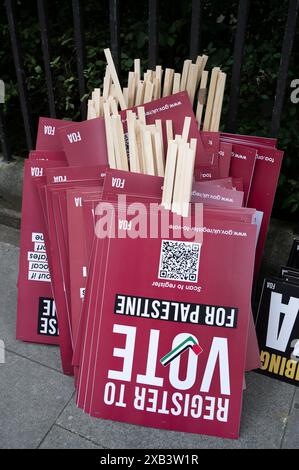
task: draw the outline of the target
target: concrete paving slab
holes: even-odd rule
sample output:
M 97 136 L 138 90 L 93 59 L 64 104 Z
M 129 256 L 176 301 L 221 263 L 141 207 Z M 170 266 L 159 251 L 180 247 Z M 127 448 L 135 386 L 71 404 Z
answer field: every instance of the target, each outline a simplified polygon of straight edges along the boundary
M 8 243 L 15 246 L 19 246 L 20 242 L 20 230 L 0 224 L 0 242 L 3 242 Z
M 42 443 L 39 448 L 42 449 L 102 449 L 102 447 L 96 445 L 90 441 L 58 426 L 54 425 L 45 439 Z
M 247 389 L 244 395 L 244 403 L 241 426 L 240 436 L 239 440 L 229 440 L 178 432 L 165 431 L 92 418 L 77 409 L 73 399 L 58 419 L 59 424 L 75 433 L 83 435 L 89 439 L 107 448 L 154 448 L 161 449 L 165 448 L 178 449 L 217 448 L 279 448 L 284 431 L 286 421 L 293 398 L 294 392 L 293 386 L 251 372 L 247 377 Z
M 70 399 L 73 393 L 73 383 L 72 379 L 38 364 L 6 351 L 5 358 L 5 364 L 0 364 L 0 448 L 14 449 L 19 448 L 37 448 L 43 438 L 50 429 Z
M 0 271 L 1 289 L 0 312 L 0 338 L 4 341 L 6 349 L 55 369 L 61 371 L 60 355 L 59 348 L 54 346 L 36 345 L 15 340 L 16 320 L 17 296 L 17 286 L 16 288 L 19 259 L 19 248 L 0 241 Z
M 291 405 L 292 405 L 295 387 L 292 385 L 252 372 L 246 375 L 247 390 L 244 395 L 244 403 L 241 424 L 241 433 L 240 442 L 243 448 L 280 448 Z
M 299 449 L 299 389 L 297 388 L 294 395 L 294 399 L 292 405 L 289 417 L 287 423 L 284 438 L 282 444 L 282 449 Z

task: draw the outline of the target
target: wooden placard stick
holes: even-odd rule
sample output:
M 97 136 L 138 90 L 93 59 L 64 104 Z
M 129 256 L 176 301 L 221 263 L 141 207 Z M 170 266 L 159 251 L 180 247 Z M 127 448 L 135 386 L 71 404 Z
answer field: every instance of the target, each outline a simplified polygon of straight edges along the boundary
M 143 106 L 139 106 L 137 109 L 137 111 L 138 119 L 139 119 L 141 124 L 146 125 L 146 121 L 145 108 Z
M 155 100 L 159 98 L 159 89 L 160 91 L 159 84 L 159 80 L 155 77 L 153 80 L 153 100 Z
M 146 130 L 150 132 L 151 135 L 152 145 L 153 156 L 154 168 L 155 175 L 158 175 L 157 157 L 155 141 L 155 134 L 157 131 L 155 123 L 150 125 L 146 125 L 145 128 Z
M 135 125 L 135 129 L 136 141 L 138 157 L 139 157 L 139 161 L 140 173 L 145 173 L 145 157 L 143 153 L 142 137 L 141 133 L 141 129 L 142 125 L 138 119 L 136 119 Z
M 182 141 L 186 143 L 188 140 L 190 128 L 191 122 L 191 118 L 190 116 L 186 116 L 184 120 L 184 123 L 182 133 Z
M 174 185 L 172 201 L 172 212 L 178 213 L 180 216 L 181 210 L 181 204 L 180 195 L 181 189 L 184 184 L 184 179 L 182 178 L 183 174 L 183 170 L 185 163 L 185 148 L 189 148 L 189 144 L 181 140 L 178 146 L 178 150 L 177 161 L 176 171 Z
M 163 136 L 162 121 L 160 120 L 155 120 L 156 129 L 159 133 L 161 138 L 162 151 L 163 161 L 165 160 L 164 145 L 163 140 Z
M 145 158 L 146 170 L 146 174 L 151 175 L 155 175 L 154 159 L 152 145 L 151 133 L 147 130 L 145 126 L 142 126 L 141 129 L 142 140 L 143 150 Z
M 105 101 L 107 100 L 110 93 L 111 81 L 111 76 L 108 65 L 107 67 L 106 65 L 106 72 L 104 77 L 103 86 L 103 96 Z
M 145 84 L 145 82 L 141 81 L 140 81 L 138 83 L 137 89 L 136 100 L 135 105 L 138 106 L 144 103 Z
M 136 88 L 136 74 L 133 72 L 129 72 L 128 79 L 128 106 L 129 108 L 134 106 L 135 102 Z
M 172 120 L 166 120 L 166 133 L 167 141 L 172 140 L 173 140 L 173 127 Z
M 118 98 L 121 110 L 123 110 L 127 108 L 127 104 L 124 98 L 119 81 L 118 77 L 113 60 L 111 53 L 109 48 L 103 50 L 108 64 L 110 73 L 114 84 L 117 97 Z
M 211 116 L 214 102 L 216 88 L 217 84 L 218 76 L 220 71 L 220 67 L 214 67 L 212 71 L 210 83 L 209 88 L 207 103 L 205 113 L 203 128 L 204 131 L 208 131 L 210 127 L 211 120 Z
M 193 106 L 196 88 L 197 88 L 197 79 L 199 70 L 199 66 L 195 64 L 190 64 L 187 81 L 186 89 L 188 93 L 189 98 L 192 105 Z
M 196 112 L 196 119 L 198 123 L 198 130 L 199 128 L 200 130 L 202 117 L 203 109 L 205 103 L 207 91 L 208 71 L 203 70 L 201 78 L 200 85 L 200 87 L 198 93 L 198 100 Z
M 217 83 L 217 88 L 215 96 L 214 105 L 212 114 L 210 127 L 210 131 L 218 132 L 220 123 L 222 107 L 223 102 L 224 94 L 226 79 L 226 74 L 222 72 L 220 72 L 219 77 Z
M 144 98 L 144 103 L 148 103 L 148 102 L 152 101 L 153 93 L 154 89 L 154 85 L 153 83 L 149 78 L 146 82 Z
M 100 102 L 101 92 L 100 88 L 95 88 L 93 92 L 92 93 L 92 99 L 94 102 L 94 106 L 96 113 L 97 117 L 101 116 L 100 115 Z
M 156 128 L 155 124 L 147 124 L 146 126 L 146 130 L 149 130 L 153 136 L 154 132 L 156 132 Z
M 134 71 L 136 78 L 136 82 L 138 82 L 140 80 L 141 74 L 140 59 L 134 59 Z
M 156 130 L 152 131 L 151 129 L 150 131 L 152 148 L 153 157 L 154 173 L 156 175 L 158 175 L 157 158 L 156 148 L 155 141 L 155 134 Z
M 103 96 L 100 96 L 100 106 L 99 104 L 100 108 L 100 112 L 99 116 L 102 117 L 104 116 L 103 106 L 104 102 L 104 100 Z
M 184 61 L 184 62 L 181 79 L 180 91 L 184 91 L 186 90 L 188 74 L 190 65 L 191 65 L 192 61 L 189 59 L 188 59 Z
M 119 132 L 118 125 L 118 117 L 117 115 L 113 115 L 110 119 L 111 119 L 111 124 L 113 141 L 113 145 L 114 153 L 115 157 L 116 169 L 123 170 L 121 154 L 120 149 L 118 133 Z
M 165 71 L 164 83 L 163 87 L 163 91 L 162 96 L 165 97 L 170 95 L 172 91 L 173 81 L 174 74 L 174 70 L 169 68 L 166 68 Z
M 196 155 L 197 144 L 197 140 L 196 138 L 192 138 L 190 141 L 190 148 L 194 150 L 194 151 Z
M 173 85 L 172 94 L 174 94 L 180 92 L 181 75 L 180 73 L 175 73 L 174 76 Z
M 87 118 L 87 120 L 93 119 L 97 117 L 96 111 L 94 105 L 94 101 L 92 100 L 88 100 Z
M 158 78 L 160 81 L 161 82 L 162 82 L 163 70 L 161 65 L 157 65 L 155 69 L 155 74 L 157 79 Z
M 136 139 L 135 124 L 136 126 L 136 114 L 131 111 L 130 111 L 128 112 L 127 113 L 127 123 L 128 133 L 129 151 L 130 171 L 139 173 L 140 172 L 140 168 L 138 150 Z
M 110 114 L 110 108 L 109 103 L 105 102 L 107 103 L 103 103 L 104 116 L 106 135 L 106 140 L 108 156 L 108 160 L 110 168 L 114 169 L 117 168 L 115 157 L 114 146 L 114 140 L 112 126 Z
M 165 172 L 164 165 L 163 144 L 163 143 L 160 132 L 156 131 L 154 134 L 155 153 L 156 161 L 156 165 L 157 173 L 155 173 L 159 176 L 164 177 Z
M 178 144 L 171 139 L 168 144 L 167 156 L 166 161 L 165 174 L 163 187 L 162 200 L 161 204 L 164 208 L 169 210 L 171 207 L 173 191 L 174 179 L 175 179 L 176 165 L 177 158 Z
M 158 65 L 157 64 L 155 72 L 156 76 L 156 79 L 158 79 L 158 86 L 156 95 L 156 99 L 157 99 L 161 98 L 162 84 L 163 71 L 162 66 Z
M 197 56 L 196 64 L 199 65 L 198 77 L 197 82 L 197 86 L 198 86 L 200 79 L 201 81 L 202 73 L 204 70 L 208 60 L 208 56 L 207 55 Z
M 110 93 L 109 97 L 110 96 L 116 100 L 118 103 L 117 95 L 116 97 L 115 85 L 112 83 L 110 87 Z
M 123 95 L 126 102 L 127 104 L 128 102 L 128 89 L 129 88 L 125 87 L 123 89 Z
M 122 169 L 128 171 L 129 169 L 127 153 L 126 148 L 124 133 L 123 126 L 122 124 L 120 115 L 116 115 L 117 122 L 117 126 L 118 138 L 120 154 L 121 162 Z
M 195 159 L 195 153 L 194 149 L 190 148 L 185 150 L 185 155 L 184 178 L 184 185 L 182 194 L 181 205 L 181 215 L 186 218 L 188 215 L 192 189 Z
M 108 102 L 110 105 L 111 113 L 114 115 L 118 115 L 118 109 L 116 101 L 112 96 L 109 96 L 108 101 Z
M 148 80 L 152 81 L 152 77 L 153 71 L 148 69 L 144 74 L 144 81 L 146 82 Z

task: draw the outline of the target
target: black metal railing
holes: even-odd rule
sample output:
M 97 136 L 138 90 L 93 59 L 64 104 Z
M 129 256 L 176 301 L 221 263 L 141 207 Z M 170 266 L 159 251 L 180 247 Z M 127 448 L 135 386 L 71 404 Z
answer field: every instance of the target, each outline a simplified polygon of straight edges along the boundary
M 276 136 L 279 131 L 286 89 L 288 72 L 293 42 L 295 37 L 299 0 L 289 0 L 288 12 L 282 44 L 281 55 L 275 97 L 273 107 L 271 125 L 269 132 L 271 136 Z M 226 127 L 227 131 L 234 132 L 236 129 L 241 73 L 248 17 L 250 8 L 250 0 L 239 0 L 237 24 L 234 45 L 233 61 Z M 19 95 L 27 146 L 28 150 L 33 148 L 34 137 L 35 133 L 33 129 L 21 48 L 20 40 L 16 23 L 15 0 L 5 0 L 7 18 L 17 79 Z M 47 19 L 47 9 L 46 0 L 37 0 L 37 7 L 40 30 L 49 109 L 50 117 L 56 117 L 52 75 L 50 63 L 50 44 Z M 80 100 L 85 94 L 85 83 L 84 72 L 85 56 L 83 18 L 81 10 L 82 0 L 72 0 L 73 19 L 76 50 L 78 85 Z M 148 0 L 148 34 L 149 40 L 148 55 L 150 69 L 156 65 L 159 51 L 159 0 Z M 120 68 L 120 0 L 109 0 L 110 46 L 117 70 Z M 194 59 L 200 51 L 202 24 L 202 0 L 192 0 L 192 9 L 190 21 L 190 58 Z M 10 146 L 4 119 L 3 104 L 0 102 L 0 136 L 4 158 L 8 162 L 11 158 Z M 81 100 L 81 118 L 86 119 L 86 102 Z

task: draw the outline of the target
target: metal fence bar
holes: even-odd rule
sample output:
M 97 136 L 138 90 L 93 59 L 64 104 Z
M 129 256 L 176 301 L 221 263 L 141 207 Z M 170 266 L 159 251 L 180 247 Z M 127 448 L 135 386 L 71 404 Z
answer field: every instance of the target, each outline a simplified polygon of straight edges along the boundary
M 120 32 L 119 9 L 119 0 L 109 0 L 109 16 L 110 34 L 111 52 L 117 72 L 121 71 L 120 70 L 120 43 L 119 38 Z
M 202 0 L 192 0 L 191 24 L 190 43 L 190 51 L 189 55 L 192 60 L 195 60 L 200 51 L 201 43 L 201 36 L 202 28 L 201 24 L 202 18 Z
M 298 13 L 299 0 L 290 0 L 289 3 L 288 13 L 282 46 L 281 57 L 278 75 L 275 98 L 272 116 L 270 135 L 276 137 L 279 131 L 283 107 L 286 89 L 287 79 L 290 60 L 296 29 L 296 25 Z
M 2 149 L 4 160 L 5 161 L 7 162 L 12 160 L 12 157 L 10 147 L 8 140 L 8 136 L 5 122 L 4 109 L 4 104 L 0 102 L 0 138 Z
M 13 58 L 16 71 L 21 107 L 24 124 L 27 146 L 28 150 L 31 150 L 33 147 L 34 135 L 29 107 L 28 93 L 25 74 L 24 70 L 19 37 L 16 23 L 15 4 L 14 0 L 5 0 L 5 4 L 6 8 L 8 23 L 12 47 Z
M 55 102 L 53 85 L 51 69 L 50 62 L 50 52 L 48 34 L 48 24 L 47 7 L 46 0 L 37 0 L 38 15 L 39 19 L 39 23 L 41 34 L 41 40 L 46 80 L 48 100 L 50 115 L 51 118 L 56 118 Z
M 149 11 L 148 26 L 149 48 L 149 69 L 153 69 L 157 65 L 158 57 L 158 42 L 159 44 L 158 37 L 158 20 L 159 12 L 158 14 L 159 6 L 159 0 L 149 0 Z
M 79 90 L 80 100 L 80 104 L 81 116 L 82 120 L 86 120 L 86 101 L 82 101 L 82 98 L 85 94 L 85 83 L 84 72 L 85 56 L 83 36 L 83 22 L 81 10 L 81 0 L 72 0 L 73 17 L 75 38 L 76 51 L 77 69 Z
M 228 132 L 235 132 L 236 128 L 237 114 L 240 86 L 241 70 L 244 48 L 248 15 L 250 3 L 250 0 L 240 0 L 238 10 L 238 18 L 236 34 L 235 38 L 234 49 L 232 73 L 230 91 L 228 111 L 227 125 L 226 127 Z

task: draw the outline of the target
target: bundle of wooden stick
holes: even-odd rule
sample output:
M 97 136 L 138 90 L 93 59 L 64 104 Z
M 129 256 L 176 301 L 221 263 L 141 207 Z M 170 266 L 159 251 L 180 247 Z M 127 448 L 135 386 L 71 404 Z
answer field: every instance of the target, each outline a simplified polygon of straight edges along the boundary
M 204 131 L 218 131 L 220 122 L 226 78 L 226 74 L 217 67 L 212 68 L 210 81 L 208 87 L 208 71 L 204 70 L 208 59 L 206 55 L 198 56 L 194 64 L 190 59 L 185 60 L 181 73 L 176 73 L 174 69 L 166 68 L 164 73 L 162 66 L 157 65 L 155 70 L 147 70 L 141 80 L 141 72 L 140 59 L 134 59 L 134 70 L 129 72 L 127 86 L 122 89 L 109 48 L 104 50 L 107 62 L 106 72 L 104 77 L 102 94 L 100 88 L 96 88 L 92 93 L 92 97 L 88 102 L 88 119 L 104 116 L 104 104 L 109 103 L 110 108 L 113 113 L 120 108 L 122 110 L 143 104 L 182 91 L 187 91 L 190 100 L 196 110 L 196 116 L 199 130 L 202 126 Z M 204 106 L 205 108 L 203 127 L 202 121 Z M 205 107 L 206 95 L 208 100 Z
M 190 143 L 187 142 L 186 133 L 183 132 L 182 136 L 176 135 L 174 140 L 170 140 L 168 143 L 168 147 L 164 180 L 163 189 L 162 201 L 161 205 L 166 209 L 170 210 L 184 217 L 188 216 L 192 187 L 197 139 L 191 139 Z
M 141 106 L 137 108 L 137 114 L 130 110 L 126 112 L 127 133 L 125 133 L 122 121 L 117 109 L 112 110 L 109 101 L 103 104 L 109 165 L 112 168 L 140 173 L 164 177 L 165 161 L 165 156 L 163 137 L 162 120 L 156 120 L 155 124 L 147 125 L 144 107 Z M 171 120 L 167 120 L 165 124 L 166 128 L 166 136 L 167 142 L 173 139 L 173 128 Z M 186 117 L 183 132 L 185 136 L 189 133 L 190 123 L 190 117 Z

